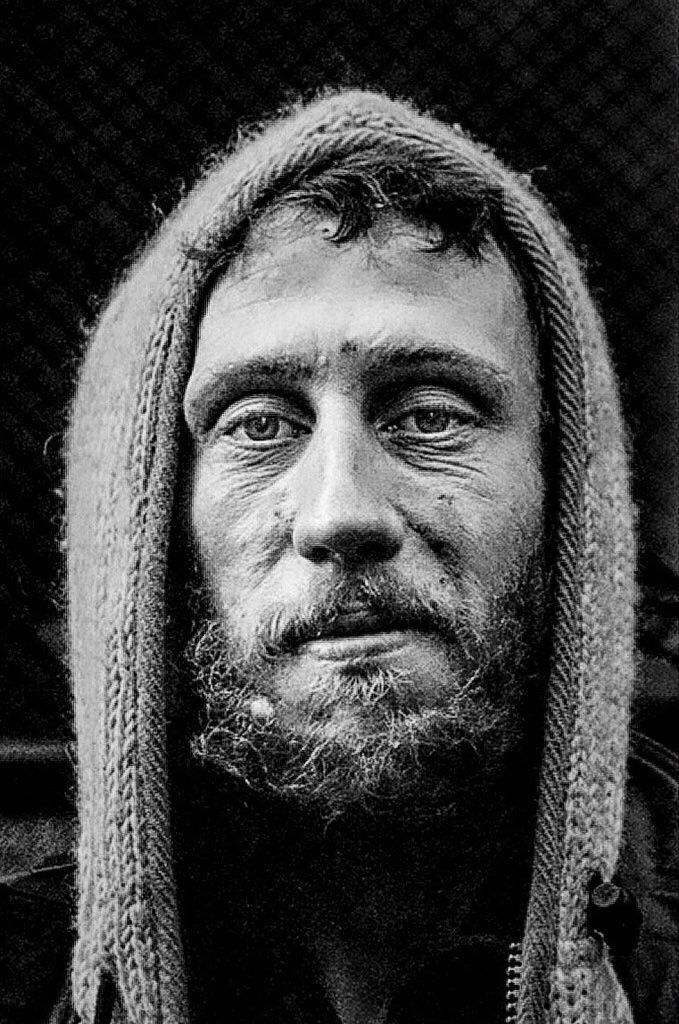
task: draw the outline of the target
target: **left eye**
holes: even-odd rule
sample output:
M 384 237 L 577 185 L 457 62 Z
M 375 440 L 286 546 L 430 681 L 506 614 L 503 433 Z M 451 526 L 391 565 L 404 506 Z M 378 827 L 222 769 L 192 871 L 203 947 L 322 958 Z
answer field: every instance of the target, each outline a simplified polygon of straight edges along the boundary
M 430 434 L 435 434 L 444 432 L 454 425 L 456 421 L 450 410 L 440 409 L 420 409 L 402 418 L 402 423 L 405 429 L 409 431 Z
M 246 440 L 252 442 L 266 442 L 284 440 L 299 437 L 304 431 L 302 426 L 279 415 L 270 414 L 254 415 L 242 419 L 230 427 L 227 433 L 237 440 Z
M 393 433 L 398 431 L 416 435 L 439 435 L 449 433 L 468 422 L 469 418 L 460 413 L 448 408 L 429 407 L 431 408 L 421 408 L 405 414 L 392 421 L 387 427 L 388 432 Z

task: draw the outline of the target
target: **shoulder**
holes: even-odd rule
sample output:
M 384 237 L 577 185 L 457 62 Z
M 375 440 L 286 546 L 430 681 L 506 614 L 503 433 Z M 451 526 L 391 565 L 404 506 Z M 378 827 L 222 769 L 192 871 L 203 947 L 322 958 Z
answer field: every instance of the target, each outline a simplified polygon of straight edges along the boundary
M 679 1003 L 679 577 L 666 565 L 650 558 L 641 576 L 641 603 L 638 633 L 638 674 L 633 706 L 633 726 L 630 746 L 623 848 L 619 870 L 623 884 L 635 894 L 644 917 L 638 946 L 631 956 L 617 959 L 616 967 L 629 993 L 639 1024 L 667 1024 L 676 1020 Z
M 634 893 L 642 911 L 642 927 L 638 946 L 629 957 L 617 959 L 616 967 L 631 997 L 637 1021 L 662 1023 L 674 1020 L 679 1002 L 679 819 L 679 753 L 644 733 L 633 732 L 630 750 L 624 837 L 619 873 L 624 885 Z
M 49 1020 L 67 976 L 73 938 L 73 896 L 75 868 L 69 851 L 68 857 L 49 857 L 0 875 L 0 1019 L 5 1024 L 32 1024 Z
M 633 873 L 640 888 L 651 891 L 676 891 L 679 884 L 679 753 L 642 733 L 632 732 L 628 765 L 627 791 L 622 863 L 628 872 Z M 671 922 L 675 938 L 679 933 L 679 921 L 675 919 Z

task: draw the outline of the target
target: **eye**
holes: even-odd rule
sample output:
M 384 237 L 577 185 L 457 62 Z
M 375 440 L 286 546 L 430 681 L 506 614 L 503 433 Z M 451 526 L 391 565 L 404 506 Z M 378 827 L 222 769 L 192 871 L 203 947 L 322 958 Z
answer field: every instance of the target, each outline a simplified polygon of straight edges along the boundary
M 393 436 L 405 436 L 413 438 L 424 437 L 444 440 L 454 436 L 463 428 L 479 420 L 479 415 L 469 402 L 444 389 L 428 388 L 421 388 L 404 396 L 382 421 L 380 429 Z
M 460 418 L 450 410 L 438 408 L 423 408 L 402 417 L 392 425 L 394 429 L 400 429 L 410 433 L 418 433 L 435 435 L 444 433 L 460 425 Z
M 226 410 L 216 425 L 217 436 L 225 437 L 237 444 L 248 447 L 265 446 L 272 446 L 296 439 L 308 433 L 311 426 L 305 422 L 301 413 L 284 400 L 273 395 L 262 398 L 257 397 L 238 401 Z
M 253 442 L 267 442 L 298 437 L 304 432 L 301 426 L 278 415 L 269 414 L 251 416 L 232 426 L 227 432 L 231 436 L 238 439 L 246 438 Z

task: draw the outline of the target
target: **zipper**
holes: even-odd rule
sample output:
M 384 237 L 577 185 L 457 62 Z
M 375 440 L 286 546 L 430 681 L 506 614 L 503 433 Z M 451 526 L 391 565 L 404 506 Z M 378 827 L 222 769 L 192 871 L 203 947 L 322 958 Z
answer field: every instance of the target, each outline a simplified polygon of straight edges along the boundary
M 518 1020 L 518 1001 L 520 984 L 522 972 L 522 943 L 512 942 L 509 947 L 506 977 L 506 1013 L 505 1020 L 506 1024 L 515 1024 Z
M 108 970 L 104 970 L 100 976 L 99 987 L 97 993 L 94 1014 L 94 1024 L 112 1024 L 114 1011 L 117 998 L 117 989 L 113 975 Z

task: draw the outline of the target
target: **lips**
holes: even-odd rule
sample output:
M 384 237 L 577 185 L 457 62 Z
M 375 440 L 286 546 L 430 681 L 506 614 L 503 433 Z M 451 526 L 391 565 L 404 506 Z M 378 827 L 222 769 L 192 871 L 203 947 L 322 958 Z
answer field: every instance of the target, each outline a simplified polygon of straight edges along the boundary
M 386 653 L 396 649 L 413 640 L 414 633 L 411 627 L 365 608 L 361 608 L 337 614 L 300 645 L 299 652 L 326 660 L 354 660 Z
M 391 631 L 399 627 L 392 621 L 388 621 L 385 616 L 366 609 L 357 609 L 337 615 L 313 638 L 320 640 L 373 634 Z
M 307 642 L 301 646 L 300 653 L 324 660 L 333 660 L 356 661 L 394 651 L 413 641 L 415 633 L 403 631 L 387 631 L 353 635 L 327 637 Z

